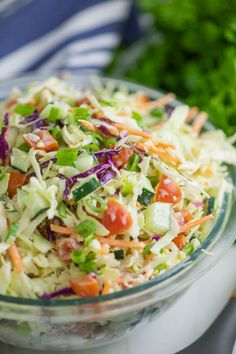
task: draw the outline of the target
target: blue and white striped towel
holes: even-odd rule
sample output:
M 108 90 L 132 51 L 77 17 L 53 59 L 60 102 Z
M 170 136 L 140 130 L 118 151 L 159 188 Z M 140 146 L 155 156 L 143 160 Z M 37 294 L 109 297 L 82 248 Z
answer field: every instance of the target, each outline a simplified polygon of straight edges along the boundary
M 129 35 L 138 29 L 134 14 L 132 0 L 7 0 L 0 0 L 0 79 L 12 77 L 24 72 L 35 70 L 50 71 L 54 70 L 91 71 L 100 71 L 110 62 L 112 53 L 125 35 Z

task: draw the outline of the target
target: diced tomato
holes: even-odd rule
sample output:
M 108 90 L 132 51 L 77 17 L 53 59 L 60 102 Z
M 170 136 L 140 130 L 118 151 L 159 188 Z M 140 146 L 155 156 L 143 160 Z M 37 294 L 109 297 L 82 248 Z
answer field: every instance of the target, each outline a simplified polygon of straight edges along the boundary
M 182 198 L 182 194 L 180 189 L 176 183 L 168 177 L 164 175 L 161 179 L 160 183 L 157 185 L 155 199 L 157 201 L 165 203 L 177 204 L 181 199 Z
M 102 222 L 105 227 L 110 231 L 110 234 L 120 234 L 128 230 L 132 225 L 132 218 L 130 214 L 127 210 L 125 206 L 124 206 L 116 200 L 114 199 L 110 199 L 107 203 L 107 208 L 103 215 L 103 219 Z
M 125 165 L 128 161 L 130 157 L 133 153 L 132 148 L 122 147 L 118 154 L 112 157 L 113 162 L 119 167 L 121 167 Z
M 37 130 L 34 134 L 38 136 L 39 138 L 39 140 L 35 141 L 28 135 L 26 134 L 23 136 L 25 141 L 28 146 L 33 148 L 35 149 L 42 150 L 48 152 L 57 150 L 59 146 L 58 143 L 53 137 L 48 130 Z
M 23 174 L 17 171 L 13 170 L 11 170 L 10 172 L 9 170 L 10 176 L 8 187 L 8 194 L 11 199 L 16 193 L 17 191 L 17 188 L 19 188 L 25 184 L 26 180 L 26 175 Z
M 78 280 L 74 278 L 70 278 L 69 282 L 71 287 L 76 294 L 82 297 L 94 297 L 99 295 L 99 285 L 98 280 L 91 275 L 90 274 L 86 274 L 82 279 Z
M 192 215 L 187 208 L 183 208 L 179 211 L 180 215 L 178 218 L 178 222 L 180 226 L 183 226 L 184 225 L 193 219 L 193 216 Z
M 183 249 L 188 242 L 186 236 L 182 234 L 179 234 L 178 236 L 173 239 L 173 241 L 177 247 L 181 250 Z

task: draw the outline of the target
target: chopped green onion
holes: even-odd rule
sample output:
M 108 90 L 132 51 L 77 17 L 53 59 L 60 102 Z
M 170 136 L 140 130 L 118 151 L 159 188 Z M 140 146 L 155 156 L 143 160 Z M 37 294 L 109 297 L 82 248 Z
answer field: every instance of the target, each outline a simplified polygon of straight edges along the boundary
M 188 243 L 183 249 L 183 250 L 186 254 L 187 255 L 191 255 L 192 254 L 194 250 L 194 246 L 190 243 Z
M 99 102 L 104 105 L 112 107 L 115 107 L 116 106 L 116 102 L 112 101 L 109 101 L 101 99 L 100 98 Z
M 67 215 L 67 208 L 65 203 L 63 202 L 62 201 L 59 205 L 58 210 L 59 216 L 63 218 L 65 218 Z
M 25 117 L 28 116 L 32 115 L 34 113 L 35 109 L 34 107 L 26 105 L 17 105 L 15 108 L 15 113 L 20 114 L 20 115 Z
M 74 119 L 77 123 L 78 121 L 79 120 L 89 120 L 90 116 L 90 113 L 88 109 L 84 107 L 76 107 L 73 109 L 73 113 Z
M 61 128 L 57 125 L 56 127 L 52 128 L 51 133 L 54 138 L 57 138 L 58 134 L 61 132 Z
M 149 189 L 144 188 L 143 187 L 142 192 L 138 197 L 138 199 L 137 199 L 139 203 L 147 207 L 151 202 L 152 199 L 155 194 L 154 192 L 147 190 Z
M 150 111 L 150 115 L 153 117 L 158 118 L 160 119 L 163 118 L 164 114 L 164 111 L 162 109 L 158 108 L 154 108 Z
M 53 106 L 52 108 L 51 106 L 50 112 L 48 116 L 48 121 L 51 122 L 56 122 L 57 118 L 58 120 L 59 113 L 60 111 L 58 107 Z
M 160 264 L 154 268 L 154 270 L 160 272 L 160 271 L 168 269 L 168 267 L 166 263 L 162 263 Z
M 136 120 L 138 122 L 136 123 L 141 123 L 142 121 L 142 116 L 137 112 L 133 111 L 132 114 L 132 118 Z
M 22 143 L 18 148 L 19 149 L 22 151 L 27 152 L 29 152 L 30 148 L 26 143 Z
M 150 251 L 153 245 L 153 243 L 146 245 L 144 248 L 143 252 L 144 256 L 147 256 L 152 252 Z
M 206 214 L 208 215 L 213 213 L 214 209 L 215 199 L 214 197 L 210 197 L 207 202 L 207 210 Z
M 90 151 L 95 152 L 100 150 L 100 148 L 98 144 L 90 143 L 92 144 L 89 144 L 85 146 L 83 146 L 83 149 L 88 152 Z
M 0 119 L 0 135 L 2 133 L 3 123 L 2 119 L 1 121 Z
M 76 265 L 80 265 L 80 264 L 85 262 L 86 260 L 86 255 L 83 251 L 79 249 L 75 249 L 71 254 L 71 256 L 72 262 Z
M 126 166 L 126 170 L 131 171 L 137 171 L 138 169 L 138 165 L 140 160 L 140 156 L 138 154 L 134 153 L 130 156 L 130 157 L 128 161 Z
M 101 212 L 105 211 L 106 207 L 106 201 L 102 198 L 98 196 L 92 196 L 87 200 L 87 204 L 89 208 L 93 211 L 97 213 L 101 213 Z M 99 203 L 100 205 L 101 206 L 94 205 L 94 201 Z
M 156 176 L 148 176 L 147 178 L 149 179 L 151 183 L 153 188 L 155 188 L 158 182 L 158 177 Z
M 106 139 L 104 140 L 104 144 L 107 149 L 108 147 L 109 149 L 110 145 L 116 144 L 117 140 L 117 138 L 113 137 L 112 138 Z
M 128 181 L 124 183 L 122 187 L 121 192 L 123 196 L 126 196 L 133 193 L 134 187 L 134 185 Z
M 165 251 L 164 248 L 161 248 L 160 250 L 160 254 L 164 254 Z
M 123 260 L 124 258 L 124 250 L 120 249 L 118 250 L 114 250 L 114 255 L 116 260 Z
M 76 226 L 76 230 L 80 236 L 84 237 L 85 238 L 91 235 L 96 231 L 96 227 L 95 223 L 91 220 L 85 220 Z
M 86 272 L 96 272 L 97 270 L 97 266 L 95 262 L 88 262 L 80 264 L 80 266 L 79 267 L 81 271 Z
M 11 224 L 8 230 L 7 234 L 5 238 L 5 242 L 7 242 L 8 241 L 10 237 L 14 237 L 14 239 L 17 235 L 19 228 L 19 224 L 18 222 L 15 222 L 11 223 Z
M 74 148 L 66 148 L 58 151 L 56 155 L 57 160 L 56 164 L 58 165 L 67 166 L 73 166 L 78 154 L 78 149 Z
M 72 192 L 73 196 L 73 199 L 77 201 L 81 200 L 83 198 L 91 193 L 100 187 L 101 185 L 97 178 L 93 177 L 88 181 L 86 182 L 81 186 L 76 189 Z

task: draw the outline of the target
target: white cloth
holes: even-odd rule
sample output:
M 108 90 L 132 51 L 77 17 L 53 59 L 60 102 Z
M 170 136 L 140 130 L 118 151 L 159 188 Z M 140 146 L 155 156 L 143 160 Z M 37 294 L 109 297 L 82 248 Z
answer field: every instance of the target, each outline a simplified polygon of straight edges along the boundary
M 187 291 L 174 305 L 161 316 L 147 326 L 135 332 L 129 337 L 112 344 L 98 348 L 80 351 L 79 354 L 173 354 L 188 346 L 204 333 L 207 329 L 214 321 L 226 304 L 236 287 L 236 246 L 233 246 L 220 262 L 190 288 Z M 0 354 L 35 354 L 40 352 L 34 351 L 16 348 L 0 343 Z M 59 352 L 50 352 L 50 354 L 55 354 Z M 71 354 L 78 352 L 68 352 Z

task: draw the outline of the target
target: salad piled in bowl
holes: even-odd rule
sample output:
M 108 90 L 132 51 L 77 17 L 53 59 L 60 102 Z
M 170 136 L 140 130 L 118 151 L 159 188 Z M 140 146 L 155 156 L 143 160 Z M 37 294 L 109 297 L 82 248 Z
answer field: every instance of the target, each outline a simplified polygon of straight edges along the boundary
M 108 294 L 138 285 L 156 277 L 182 262 L 199 248 L 211 231 L 222 203 L 224 193 L 233 187 L 227 179 L 227 164 L 236 165 L 236 152 L 233 146 L 234 138 L 228 138 L 220 131 L 201 132 L 208 115 L 182 104 L 173 109 L 174 96 L 169 94 L 153 100 L 141 92 L 129 93 L 126 88 L 114 89 L 109 85 L 105 87 L 98 86 L 96 90 L 87 89 L 79 90 L 56 78 L 50 78 L 44 82 L 31 84 L 25 92 L 15 88 L 11 96 L 0 106 L 0 225 L 0 294 L 20 297 L 50 299 L 60 297 L 92 297 Z

